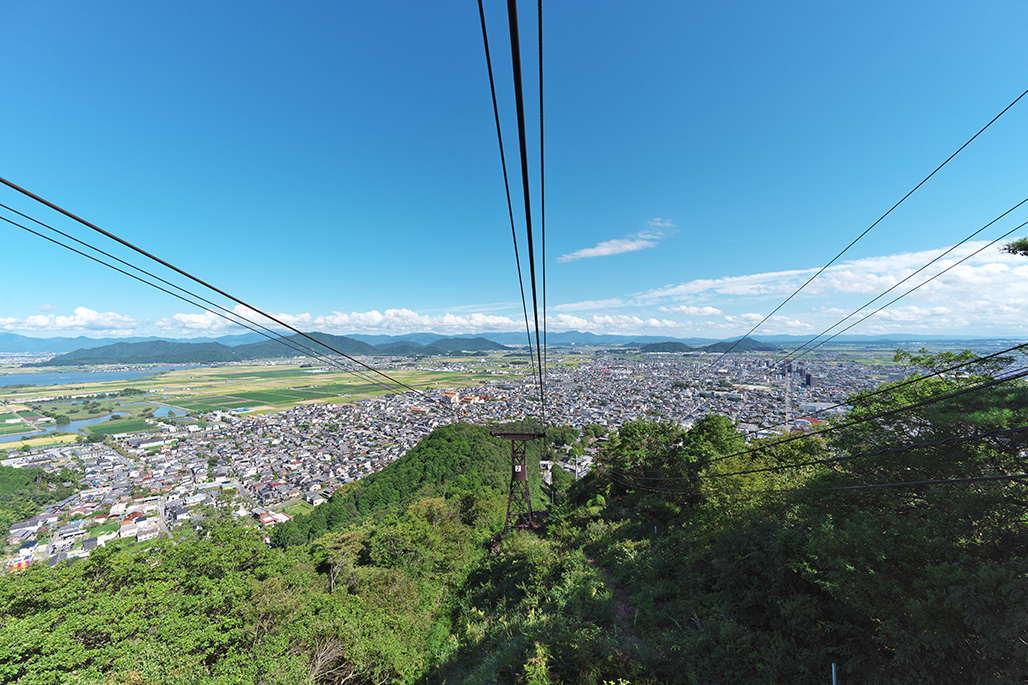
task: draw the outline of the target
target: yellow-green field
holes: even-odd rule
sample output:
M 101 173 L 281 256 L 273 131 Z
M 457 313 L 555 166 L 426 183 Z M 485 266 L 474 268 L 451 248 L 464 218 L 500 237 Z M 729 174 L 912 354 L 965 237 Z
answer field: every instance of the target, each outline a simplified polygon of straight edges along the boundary
M 73 434 L 65 433 L 53 433 L 38 437 L 24 439 L 19 441 L 0 443 L 0 450 L 5 450 L 14 449 L 21 450 L 38 447 L 48 447 L 63 444 L 73 443 L 78 440 L 78 436 Z
M 0 416 L 15 417 L 42 413 L 59 414 L 73 420 L 96 418 L 116 411 L 129 415 L 88 428 L 94 433 L 107 434 L 152 429 L 142 421 L 160 404 L 195 416 L 204 412 L 232 410 L 259 413 L 281 411 L 300 404 L 319 403 L 341 403 L 405 391 L 402 387 L 364 369 L 360 376 L 335 369 L 311 366 L 309 362 L 218 366 L 176 369 L 140 379 L 88 382 L 52 386 L 0 387 Z M 502 356 L 437 358 L 423 365 L 439 370 L 418 369 L 414 363 L 385 371 L 388 376 L 420 390 L 456 387 L 478 387 L 484 379 L 496 382 L 523 377 L 531 369 L 513 365 Z M 58 434 L 27 440 L 32 444 L 52 444 L 74 440 L 76 436 Z M 91 394 L 122 393 L 126 389 L 143 393 L 84 401 Z M 9 430 L 0 430 L 0 435 L 25 430 L 26 424 L 18 423 Z M 22 445 L 20 443 L 0 443 L 0 449 Z M 40 368 L 40 373 L 71 370 Z M 21 369 L 4 368 L 2 372 L 25 372 Z M 562 360 L 554 358 L 551 363 L 559 364 Z

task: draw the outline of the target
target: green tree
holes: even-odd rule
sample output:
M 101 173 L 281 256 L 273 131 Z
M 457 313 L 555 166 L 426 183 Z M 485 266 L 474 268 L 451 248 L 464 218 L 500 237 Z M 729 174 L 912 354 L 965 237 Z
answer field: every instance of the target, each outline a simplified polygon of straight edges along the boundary
M 1028 256 L 1028 238 L 1020 238 L 1007 244 L 1001 249 L 1005 252 L 1017 255 Z

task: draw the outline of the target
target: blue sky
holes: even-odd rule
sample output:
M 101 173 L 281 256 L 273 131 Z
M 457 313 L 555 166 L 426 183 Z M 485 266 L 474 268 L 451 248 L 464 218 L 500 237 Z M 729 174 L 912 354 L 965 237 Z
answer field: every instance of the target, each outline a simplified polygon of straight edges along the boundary
M 524 327 L 476 5 L 468 2 L 301 3 L 15 3 L 2 10 L 1 175 L 302 328 L 344 333 L 468 333 Z M 547 277 L 550 330 L 720 338 L 743 334 L 1028 86 L 1027 6 L 1022 3 L 676 3 L 548 3 L 545 12 Z M 1028 196 L 1028 96 L 756 333 L 817 334 Z M 4 223 L 0 283 L 0 330 L 30 335 L 215 335 L 236 332 L 221 320 Z M 1023 207 L 894 292 L 887 300 L 980 248 L 984 250 L 850 332 L 1024 336 L 1028 262 L 985 245 L 1028 218 Z M 489 0 L 486 5 L 512 182 L 519 172 L 504 3 Z M 534 3 L 521 6 L 534 180 L 538 178 Z M 137 258 L 5 189 L 0 201 L 138 263 Z M 525 232 L 516 185 L 515 214 L 520 239 Z

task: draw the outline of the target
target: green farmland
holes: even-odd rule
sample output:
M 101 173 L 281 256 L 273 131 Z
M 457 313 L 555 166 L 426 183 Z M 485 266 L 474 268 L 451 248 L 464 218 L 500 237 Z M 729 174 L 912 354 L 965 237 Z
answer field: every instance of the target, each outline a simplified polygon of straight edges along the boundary
M 32 415 L 72 421 L 97 418 L 113 413 L 125 415 L 87 428 L 94 436 L 157 430 L 156 425 L 147 422 L 161 405 L 194 416 L 207 412 L 241 410 L 257 413 L 283 411 L 299 404 L 320 403 L 342 403 L 406 391 L 402 387 L 371 371 L 361 370 L 360 375 L 323 366 L 311 366 L 311 362 L 214 366 L 176 369 L 130 380 L 79 382 L 67 385 L 0 387 L 0 436 L 25 432 L 30 427 L 24 422 L 7 425 L 1 421 Z M 422 390 L 477 387 L 485 380 L 498 381 L 521 378 L 529 369 L 511 369 L 509 360 L 499 354 L 486 357 L 465 357 L 435 358 L 420 368 L 414 362 L 384 371 L 393 379 Z M 39 438 L 57 441 L 74 440 L 79 436 L 56 434 Z

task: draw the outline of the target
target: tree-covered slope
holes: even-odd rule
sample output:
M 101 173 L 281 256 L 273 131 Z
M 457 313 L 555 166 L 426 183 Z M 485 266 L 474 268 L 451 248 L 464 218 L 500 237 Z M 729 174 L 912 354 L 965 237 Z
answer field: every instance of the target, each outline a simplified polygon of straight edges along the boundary
M 730 349 L 734 352 L 742 353 L 760 351 L 774 351 L 779 348 L 772 344 L 761 342 L 751 338 L 745 337 L 736 342 L 720 342 L 698 347 L 693 347 L 683 343 L 674 341 L 660 342 L 647 344 L 640 347 L 640 352 L 649 353 L 680 353 L 695 352 L 724 353 Z
M 80 563 L 0 576 L 0 681 L 30 683 L 417 683 L 547 683 L 661 685 L 668 683 L 825 683 L 835 663 L 842 683 L 1014 683 L 1028 680 L 1028 487 L 1020 477 L 1028 441 L 1028 389 L 1019 381 L 988 387 L 990 368 L 969 377 L 935 378 L 851 398 L 850 423 L 820 437 L 785 437 L 747 445 L 726 417 L 704 416 L 689 431 L 673 424 L 629 423 L 611 435 L 602 452 L 602 468 L 575 483 L 559 482 L 545 529 L 513 532 L 497 543 L 509 475 L 509 445 L 491 437 L 485 427 L 458 425 L 441 428 L 395 464 L 345 489 L 292 526 L 295 536 L 267 547 L 256 528 L 210 521 L 204 537 L 154 541 L 141 548 L 101 550 Z
M 132 343 L 118 343 L 93 348 L 76 350 L 53 358 L 45 363 L 33 364 L 35 366 L 64 366 L 98 364 L 187 363 L 206 363 L 232 361 L 237 359 L 234 349 L 218 343 L 189 343 L 158 340 Z
M 703 349 L 692 347 L 683 343 L 671 341 L 666 342 L 652 343 L 644 345 L 639 348 L 640 352 L 647 353 L 677 353 L 699 351 Z
M 232 348 L 239 360 L 304 356 L 303 348 L 309 348 L 321 354 L 334 355 L 332 351 L 298 334 L 291 334 L 284 339 L 294 344 L 288 345 L 276 340 L 265 340 Z M 325 344 L 342 353 L 353 356 L 372 356 L 380 353 L 378 349 L 367 343 L 347 337 L 312 331 L 308 335 L 318 341 Z
M 419 356 L 438 355 L 443 354 L 444 351 L 438 348 L 408 341 L 397 341 L 399 342 L 384 343 L 376 345 L 381 354 L 392 356 Z
M 505 424 L 490 427 L 463 423 L 439 427 L 403 456 L 377 473 L 373 473 L 334 494 L 329 502 L 320 506 L 311 514 L 276 527 L 272 536 L 273 543 L 285 546 L 304 544 L 329 531 L 338 530 L 378 512 L 405 505 L 424 496 L 469 497 L 481 500 L 500 498 L 507 492 L 511 475 L 511 449 L 509 441 L 491 436 L 490 430 L 530 431 L 533 425 Z M 529 472 L 534 492 L 539 493 L 538 448 L 533 444 L 529 452 Z
M 48 504 L 59 501 L 71 494 L 73 490 L 62 486 L 62 482 L 73 481 L 78 478 L 71 472 L 49 474 L 39 469 L 22 469 L 4 466 L 0 466 L 0 544 L 9 531 L 11 524 L 25 520 L 37 514 Z
M 487 351 L 506 350 L 511 349 L 506 346 L 482 337 L 477 337 L 473 338 L 442 338 L 430 343 L 429 345 L 438 349 L 451 352 L 470 351 Z
M 759 341 L 749 337 L 745 337 L 737 341 L 730 341 L 714 343 L 703 347 L 702 350 L 712 353 L 722 353 L 726 352 L 730 349 L 734 352 L 740 353 L 760 351 L 775 351 L 779 349 L 776 345 Z
M 57 356 L 46 362 L 33 364 L 29 366 L 62 366 L 96 364 L 210 363 L 305 356 L 305 347 L 322 354 L 334 354 L 327 349 L 298 334 L 285 337 L 285 342 L 278 340 L 268 340 L 231 347 L 213 342 L 196 343 L 167 341 L 163 340 L 115 344 L 80 350 Z M 343 336 L 338 336 L 322 333 L 310 333 L 311 337 L 330 346 L 342 353 L 353 356 L 366 356 L 382 354 L 378 349 L 366 343 Z

